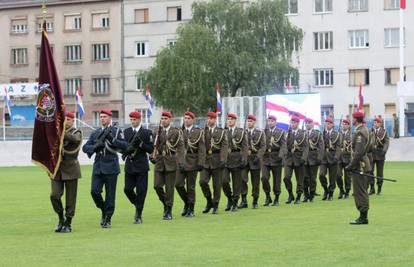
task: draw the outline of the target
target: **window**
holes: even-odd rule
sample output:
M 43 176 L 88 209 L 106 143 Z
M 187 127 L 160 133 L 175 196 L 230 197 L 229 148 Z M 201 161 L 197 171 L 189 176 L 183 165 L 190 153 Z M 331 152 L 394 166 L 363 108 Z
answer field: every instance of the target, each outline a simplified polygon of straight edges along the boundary
M 384 0 L 384 9 L 389 10 L 399 9 L 400 7 L 400 0 Z
M 41 54 L 40 46 L 36 46 L 36 64 L 39 64 L 40 60 L 40 52 Z M 54 46 L 51 44 L 50 46 L 52 54 L 53 56 L 54 52 Z
M 93 94 L 96 95 L 108 95 L 109 93 L 110 88 L 108 87 L 110 86 L 108 77 L 101 77 L 97 78 L 93 78 L 92 80 L 93 90 Z
M 182 11 L 181 7 L 167 7 L 167 21 L 181 21 L 182 19 Z
M 119 117 L 119 111 L 117 110 L 111 110 L 112 114 L 112 120 L 114 121 L 118 121 Z
M 171 47 L 175 46 L 175 45 L 177 41 L 176 39 L 169 39 L 171 40 L 167 40 L 167 43 L 169 47 Z
M 66 14 L 68 15 L 64 15 L 65 23 L 65 30 L 80 30 L 81 28 L 81 14 Z
M 10 80 L 10 83 L 28 83 L 29 81 L 29 79 L 27 78 L 14 78 Z
M 285 4 L 285 9 L 286 7 L 285 14 L 291 15 L 292 14 L 298 14 L 298 0 L 284 0 Z
M 370 105 L 368 104 L 364 104 L 363 107 L 363 111 L 365 115 L 365 117 L 370 117 Z M 353 104 L 355 105 L 350 104 L 349 107 L 349 114 L 352 115 L 352 113 L 358 110 L 358 104 Z
M 65 61 L 68 62 L 78 62 L 82 60 L 81 49 L 81 45 L 69 45 L 64 47 L 65 55 Z
M 141 91 L 144 89 L 144 77 L 141 75 L 137 75 L 136 78 L 136 90 Z
M 100 111 L 94 111 L 93 114 L 93 126 L 99 126 L 100 124 Z
M 321 105 L 321 119 L 322 117 L 321 121 L 322 121 L 326 120 L 324 119 L 330 117 L 334 117 L 334 106 L 332 105 Z
M 23 65 L 28 64 L 28 61 L 27 48 L 13 48 L 15 49 L 11 49 L 11 64 L 14 65 Z
M 400 29 L 398 28 L 387 28 L 384 30 L 385 36 L 385 42 L 384 46 L 387 47 L 399 47 L 399 43 L 400 33 L 399 35 Z M 404 37 L 403 43 L 405 44 L 405 28 L 403 33 Z
M 385 68 L 385 85 L 396 85 L 400 80 L 400 69 L 398 68 Z M 404 69 L 404 82 L 405 80 L 405 67 Z
M 349 0 L 348 5 L 348 10 L 349 12 L 353 12 L 368 11 L 368 0 Z
M 27 23 L 28 25 L 27 18 L 28 17 L 24 17 L 20 18 L 15 18 L 11 20 L 11 33 L 14 34 L 24 34 L 28 33 L 28 28 Z
M 109 28 L 109 12 L 107 11 L 103 11 L 101 12 L 96 12 L 92 13 L 92 28 L 95 29 L 105 29 Z
M 332 0 L 314 0 L 314 12 L 317 13 L 325 13 L 332 12 Z
M 74 96 L 76 93 L 76 91 L 78 88 L 81 89 L 81 78 L 72 78 L 70 79 L 65 79 L 65 88 L 64 95 L 67 96 Z
M 149 21 L 149 12 L 148 8 L 144 9 L 136 9 L 135 12 L 135 23 L 148 23 Z
M 319 87 L 332 86 L 334 81 L 333 78 L 333 69 L 316 69 L 315 71 L 314 69 L 315 86 Z
M 110 59 L 109 48 L 109 44 L 107 43 L 103 43 L 105 44 L 93 44 L 93 60 L 96 61 L 108 60 Z
M 369 85 L 370 81 L 369 69 L 352 69 L 350 70 L 349 71 L 349 86 L 359 86 L 360 84 L 363 85 Z
M 384 117 L 391 118 L 392 116 L 392 114 L 397 113 L 396 110 L 396 104 L 394 103 L 384 103 L 385 110 L 385 114 L 386 116 Z
M 54 24 L 53 17 L 47 17 L 45 18 L 46 22 L 46 31 L 49 32 L 49 33 L 54 31 Z M 39 33 L 41 33 L 43 28 L 43 18 L 41 17 L 37 17 L 37 27 L 36 31 Z
M 150 117 L 152 116 L 148 116 L 147 111 L 148 113 L 148 109 L 135 109 L 135 111 L 137 111 L 141 113 L 141 114 L 142 121 L 146 120 L 144 121 L 148 120 L 149 123 L 150 121 Z
M 369 47 L 369 37 L 368 30 L 352 30 L 350 31 L 349 32 L 349 48 L 365 48 Z
M 148 51 L 149 47 L 148 42 L 137 42 L 136 45 L 136 56 L 139 57 L 143 57 L 148 56 Z
M 315 51 L 326 50 L 331 50 L 333 47 L 333 32 L 315 32 L 314 35 L 314 49 Z

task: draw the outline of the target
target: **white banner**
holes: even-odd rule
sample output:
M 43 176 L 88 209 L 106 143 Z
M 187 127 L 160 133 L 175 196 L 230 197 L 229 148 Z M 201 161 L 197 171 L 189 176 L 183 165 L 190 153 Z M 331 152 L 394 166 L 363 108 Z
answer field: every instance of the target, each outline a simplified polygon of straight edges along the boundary
M 5 88 L 10 96 L 18 96 L 37 95 L 38 93 L 38 83 L 17 83 L 13 84 L 0 84 L 0 96 L 4 96 L 5 92 L 4 88 Z

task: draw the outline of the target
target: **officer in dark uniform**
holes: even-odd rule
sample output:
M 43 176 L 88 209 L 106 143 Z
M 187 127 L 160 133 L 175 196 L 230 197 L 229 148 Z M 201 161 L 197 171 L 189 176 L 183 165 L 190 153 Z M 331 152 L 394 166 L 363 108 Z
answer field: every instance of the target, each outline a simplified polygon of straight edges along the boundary
M 208 213 L 213 208 L 212 214 L 218 214 L 218 207 L 220 199 L 222 187 L 222 174 L 228 154 L 228 143 L 227 136 L 224 129 L 217 126 L 217 114 L 214 112 L 207 112 L 207 122 L 204 131 L 206 153 L 206 157 L 203 170 L 200 175 L 200 185 L 203 193 L 207 201 L 207 203 L 203 213 Z M 213 197 L 212 195 L 209 184 L 210 178 L 213 180 Z
M 117 179 L 120 170 L 117 152 L 122 152 L 126 149 L 127 145 L 123 137 L 122 131 L 113 125 L 112 124 L 112 111 L 104 108 L 100 113 L 100 120 L 102 127 L 93 131 L 85 145 L 84 145 L 82 149 L 90 158 L 95 152 L 95 158 L 93 166 L 91 189 L 91 194 L 96 206 L 102 211 L 101 226 L 103 228 L 111 228 L 111 218 L 115 209 L 115 198 Z M 105 185 L 105 201 L 102 196 L 102 190 Z
M 66 119 L 64 139 L 63 141 L 62 158 L 59 168 L 55 176 L 51 180 L 51 193 L 50 198 L 54 211 L 58 214 L 59 220 L 58 224 L 55 229 L 55 232 L 62 232 L 67 233 L 72 231 L 71 223 L 75 213 L 77 191 L 78 179 L 81 178 L 81 172 L 78 160 L 78 155 L 82 142 L 82 131 L 74 127 L 75 114 L 71 112 L 65 112 Z M 64 211 L 61 199 L 63 195 L 65 189 L 66 191 L 66 207 L 65 209 L 66 213 L 64 216 Z
M 246 132 L 248 141 L 248 163 L 246 167 L 243 171 L 242 188 L 242 199 L 239 208 L 247 208 L 248 179 L 249 173 L 251 177 L 252 191 L 253 202 L 252 205 L 254 209 L 258 209 L 258 201 L 260 189 L 260 173 L 262 162 L 263 156 L 266 148 L 266 144 L 265 135 L 263 131 L 255 128 L 256 116 L 252 115 L 248 115 L 247 120 L 247 128 Z
M 227 121 L 228 129 L 227 133 L 229 152 L 225 168 L 223 174 L 223 191 L 226 196 L 228 200 L 227 205 L 225 211 L 238 211 L 238 201 L 240 197 L 241 191 L 242 169 L 246 167 L 247 163 L 248 151 L 247 136 L 246 138 L 245 130 L 236 126 L 237 119 L 237 115 L 233 113 L 229 113 L 227 116 Z M 230 175 L 231 177 L 232 187 L 230 184 Z
M 262 176 L 262 183 L 263 189 L 266 195 L 264 206 L 269 206 L 272 202 L 270 194 L 271 189 L 269 179 L 270 181 L 270 175 L 272 172 L 273 188 L 273 192 L 275 196 L 272 206 L 279 206 L 279 198 L 281 191 L 281 186 L 283 162 L 282 157 L 283 148 L 285 145 L 286 140 L 285 131 L 281 129 L 276 126 L 277 119 L 274 115 L 269 115 L 267 119 L 267 125 L 264 131 L 266 138 L 266 147 L 265 152 L 263 157 Z
M 324 142 L 322 134 L 318 129 L 314 129 L 314 121 L 310 118 L 306 118 L 305 121 L 307 137 L 308 142 L 309 146 L 309 151 L 308 156 L 305 163 L 304 186 L 304 198 L 303 203 L 308 201 L 313 202 L 315 195 L 317 183 L 317 174 L 320 163 L 321 163 L 324 151 Z
M 152 131 L 142 127 L 141 118 L 141 113 L 134 111 L 129 114 L 131 125 L 132 126 L 124 130 L 125 139 L 128 143 L 128 147 L 123 155 L 125 162 L 125 181 L 124 192 L 128 199 L 135 207 L 135 211 L 134 224 L 142 224 L 142 213 L 144 206 L 148 185 L 148 173 L 149 169 L 148 154 L 153 153 L 153 140 Z
M 385 160 L 387 151 L 389 146 L 389 138 L 387 132 L 383 126 L 383 121 L 381 117 L 377 117 L 374 122 L 373 137 L 372 144 L 373 142 L 372 158 L 373 162 L 372 169 L 372 174 L 376 168 L 376 177 L 383 177 L 383 173 Z M 377 194 L 380 195 L 382 190 L 383 180 L 378 178 L 377 183 Z M 375 180 L 370 178 L 370 195 L 375 194 Z
M 328 117 L 325 121 L 326 125 L 326 128 L 323 133 L 325 147 L 325 151 L 324 155 L 320 169 L 319 177 L 321 184 L 324 189 L 324 194 L 322 200 L 333 200 L 333 196 L 336 185 L 337 176 L 338 168 L 338 162 L 340 155 L 340 146 L 341 142 L 340 135 L 334 128 L 334 123 L 332 118 Z M 329 170 L 329 185 L 326 177 L 328 173 Z
M 368 179 L 363 173 L 369 173 L 371 169 L 370 163 L 367 154 L 371 141 L 371 136 L 369 130 L 364 124 L 364 113 L 360 112 L 355 112 L 353 115 L 353 123 L 355 127 L 355 132 L 352 139 L 352 155 L 350 164 L 344 170 L 352 172 L 353 196 L 354 194 L 355 203 L 357 208 L 360 213 L 360 217 L 349 224 L 361 225 L 359 224 L 368 224 L 369 197 L 367 189 L 368 187 Z
M 184 170 L 178 170 L 177 174 L 177 178 L 175 186 L 177 191 L 184 203 L 184 208 L 181 216 L 194 217 L 195 193 L 195 185 L 198 172 L 202 170 L 205 160 L 205 154 L 204 131 L 198 127 L 194 126 L 195 114 L 189 111 L 184 113 L 183 140 L 186 153 L 184 165 Z
M 338 167 L 338 171 L 337 184 L 340 191 L 338 198 L 339 199 L 345 198 L 349 198 L 349 194 L 351 187 L 351 176 L 348 171 L 345 171 L 344 168 L 349 164 L 351 159 L 352 143 L 352 133 L 350 127 L 350 122 L 347 118 L 342 121 L 341 138 L 341 143 L 340 147 L 341 151 L 340 156 Z M 344 175 L 344 179 L 342 178 Z
M 286 142 L 284 150 L 284 159 L 285 175 L 284 180 L 285 186 L 289 194 L 286 204 L 289 204 L 293 202 L 299 205 L 303 191 L 304 167 L 305 160 L 308 154 L 308 146 L 306 132 L 298 127 L 300 119 L 294 115 L 291 119 L 290 129 L 287 134 Z M 296 191 L 297 195 L 295 200 L 293 193 L 291 179 L 294 170 L 295 174 L 296 180 Z
M 185 153 L 183 139 L 183 134 L 181 129 L 173 127 L 171 124 L 172 113 L 163 111 L 161 118 L 161 124 L 156 134 L 155 141 L 154 151 L 151 158 L 155 165 L 154 172 L 154 188 L 158 196 L 164 207 L 163 220 L 172 220 L 172 210 L 174 198 L 174 188 L 176 180 L 176 176 L 177 170 L 184 171 L 184 163 Z

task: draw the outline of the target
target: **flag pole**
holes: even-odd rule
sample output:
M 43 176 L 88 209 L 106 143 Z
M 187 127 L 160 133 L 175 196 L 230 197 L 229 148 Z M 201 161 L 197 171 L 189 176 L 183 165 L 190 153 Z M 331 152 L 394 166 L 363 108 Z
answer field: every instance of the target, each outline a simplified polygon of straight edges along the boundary
M 148 115 L 148 110 L 146 110 L 145 115 L 145 119 L 146 127 L 148 130 L 149 126 Z
M 402 87 L 404 82 L 404 48 L 404 11 L 406 7 L 405 4 L 405 0 L 404 0 L 404 4 L 401 0 L 400 4 L 399 17 L 400 17 L 399 26 L 399 47 L 400 67 L 400 80 L 399 87 Z M 399 96 L 399 130 L 400 136 L 404 136 L 405 129 L 404 121 L 405 123 L 405 115 L 404 111 L 405 105 L 403 96 Z M 400 5 L 403 3 L 403 6 Z
M 3 130 L 3 141 L 6 141 L 6 127 L 5 123 L 6 119 L 6 101 L 4 98 L 3 113 L 3 120 L 2 124 Z

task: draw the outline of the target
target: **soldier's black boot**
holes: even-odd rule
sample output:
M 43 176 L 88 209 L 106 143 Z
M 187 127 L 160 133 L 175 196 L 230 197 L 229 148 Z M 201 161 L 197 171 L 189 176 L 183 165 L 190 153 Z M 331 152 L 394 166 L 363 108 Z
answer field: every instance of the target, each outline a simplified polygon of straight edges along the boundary
M 64 227 L 65 218 L 64 217 L 63 212 L 58 214 L 59 219 L 58 223 L 55 228 L 55 232 L 61 232 Z
M 103 223 L 101 227 L 104 228 L 111 228 L 111 217 L 107 216 L 106 215 L 103 221 Z
M 237 207 L 241 209 L 244 208 L 248 208 L 247 197 L 246 195 L 242 195 L 241 201 L 239 206 Z
M 289 196 L 286 202 L 284 203 L 286 204 L 290 204 L 295 200 L 294 197 L 293 192 L 291 191 L 289 191 Z
M 213 203 L 213 209 L 212 214 L 218 214 L 218 203 Z
M 350 222 L 350 224 L 355 225 L 361 225 L 368 224 L 368 217 L 367 219 L 368 212 L 360 212 L 360 216 L 359 218 L 355 220 Z
M 61 232 L 64 233 L 68 233 L 72 232 L 72 230 L 71 226 L 72 218 L 68 217 L 67 217 L 64 223 L 64 226 Z
M 172 207 L 168 206 L 167 205 L 166 211 L 163 217 L 163 220 L 172 220 Z
M 188 211 L 188 200 L 187 193 L 184 187 L 176 187 L 176 189 L 179 195 L 183 201 L 184 202 L 184 206 L 183 210 L 181 214 L 181 216 L 186 216 L 186 215 Z
M 271 204 L 272 200 L 270 196 L 270 193 L 266 193 L 266 197 L 265 202 L 263 206 L 269 206 Z
M 301 193 L 298 193 L 296 197 L 296 199 L 294 203 L 295 204 L 300 204 L 301 200 Z
M 279 206 L 279 194 L 277 194 L 276 193 L 275 198 L 273 202 L 272 206 Z
M 315 192 L 310 192 L 309 201 L 309 202 L 313 202 L 314 196 L 315 196 Z
M 137 208 L 136 211 L 134 219 L 134 224 L 142 224 L 142 212 L 141 210 Z
M 206 206 L 203 210 L 202 213 L 206 214 L 206 213 L 210 212 L 211 208 L 213 208 L 212 201 L 211 197 L 209 198 L 207 198 L 207 202 Z
M 230 211 L 232 207 L 232 202 L 233 204 L 232 199 L 231 197 L 227 197 L 227 204 L 225 210 L 226 211 Z
M 310 194 L 308 190 L 306 188 L 304 191 L 304 197 L 303 201 L 304 203 L 308 202 L 310 198 Z
M 381 194 L 382 186 L 383 185 L 378 185 L 377 194 L 378 195 L 380 195 Z
M 371 185 L 370 188 L 369 195 L 374 195 L 375 193 L 375 185 Z
M 102 227 L 105 222 L 105 217 L 106 217 L 104 208 L 101 208 L 101 215 L 100 226 Z
M 340 192 L 338 198 L 339 199 L 343 199 L 345 195 L 345 192 L 343 188 L 340 188 Z
M 330 191 L 328 194 L 328 201 L 332 201 L 333 199 L 333 197 L 334 191 Z
M 324 187 L 324 192 L 322 200 L 324 200 L 324 201 L 328 199 L 329 194 L 328 189 L 327 187 Z
M 184 216 L 189 217 L 195 217 L 194 210 L 194 203 L 189 203 L 188 205 L 187 214 Z
M 258 198 L 256 197 L 254 197 L 252 204 L 252 208 L 255 209 L 259 208 L 258 207 Z
M 236 212 L 238 211 L 238 207 L 237 202 L 238 204 L 238 199 L 234 199 L 231 206 L 231 210 L 232 212 Z
M 344 199 L 348 199 L 349 198 L 349 194 L 350 190 L 348 188 L 345 192 Z

